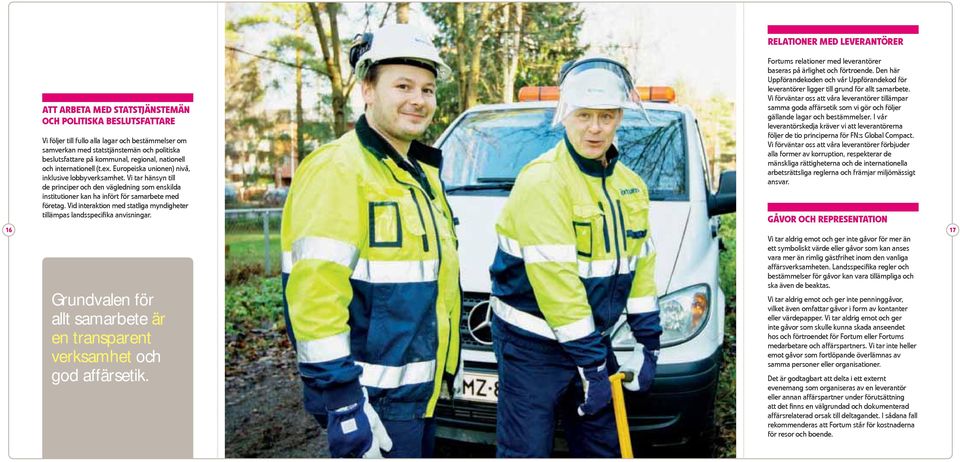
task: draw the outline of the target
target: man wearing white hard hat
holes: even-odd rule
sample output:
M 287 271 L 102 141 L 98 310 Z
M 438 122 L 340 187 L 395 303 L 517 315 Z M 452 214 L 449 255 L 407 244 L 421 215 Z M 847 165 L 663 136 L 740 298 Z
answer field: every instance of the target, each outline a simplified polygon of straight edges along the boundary
M 450 74 L 430 40 L 413 26 L 397 24 L 358 37 L 350 51 L 350 61 L 361 83 L 366 110 L 349 133 L 309 154 L 297 171 L 284 208 L 282 226 L 284 304 L 288 334 L 296 349 L 306 408 L 325 427 L 332 457 L 430 457 L 434 436 L 433 412 L 444 379 L 452 386 L 459 372 L 459 328 L 461 296 L 453 216 L 439 178 L 441 151 L 417 142 L 429 126 L 436 108 L 436 79 Z
M 560 99 L 553 123 L 565 126 L 565 139 L 523 168 L 496 224 L 499 244 L 491 270 L 494 347 L 499 373 L 497 457 L 548 457 L 552 451 L 555 421 L 561 419 L 572 457 L 619 457 L 619 445 L 612 406 L 609 376 L 618 370 L 608 333 L 624 312 L 638 344 L 630 359 L 618 369 L 633 371 L 634 379 L 623 384 L 629 391 L 644 392 L 650 388 L 655 371 L 661 330 L 654 278 L 655 253 L 648 219 L 649 201 L 646 184 L 634 172 L 618 163 L 619 153 L 613 142 L 625 110 L 640 109 L 629 73 L 620 63 L 604 58 L 588 58 L 566 64 L 560 74 Z

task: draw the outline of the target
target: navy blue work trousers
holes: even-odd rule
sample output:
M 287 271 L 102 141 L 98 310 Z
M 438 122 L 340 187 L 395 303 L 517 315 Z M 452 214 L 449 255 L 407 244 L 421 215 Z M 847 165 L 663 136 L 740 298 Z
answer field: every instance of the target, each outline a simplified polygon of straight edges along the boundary
M 433 458 L 436 423 L 433 418 L 398 421 L 390 420 L 382 420 L 385 428 L 393 443 L 392 451 L 383 453 L 385 458 Z
M 583 387 L 576 365 L 559 345 L 525 339 L 496 328 L 496 320 L 494 326 L 494 349 L 498 363 L 499 384 L 497 414 L 497 457 L 522 458 L 549 457 L 553 449 L 555 426 L 558 418 L 562 424 L 571 456 L 577 458 L 620 457 L 620 449 L 612 403 L 593 416 L 578 416 L 577 409 L 583 401 Z M 607 369 L 614 372 L 619 368 L 611 351 L 607 360 Z

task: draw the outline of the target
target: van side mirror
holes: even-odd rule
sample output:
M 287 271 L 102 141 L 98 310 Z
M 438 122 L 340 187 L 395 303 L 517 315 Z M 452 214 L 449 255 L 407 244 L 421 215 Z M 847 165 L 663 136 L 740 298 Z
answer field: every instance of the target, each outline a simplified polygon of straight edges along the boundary
M 708 200 L 708 209 L 709 217 L 736 212 L 736 170 L 722 172 L 720 176 L 718 191 L 714 194 L 710 194 Z

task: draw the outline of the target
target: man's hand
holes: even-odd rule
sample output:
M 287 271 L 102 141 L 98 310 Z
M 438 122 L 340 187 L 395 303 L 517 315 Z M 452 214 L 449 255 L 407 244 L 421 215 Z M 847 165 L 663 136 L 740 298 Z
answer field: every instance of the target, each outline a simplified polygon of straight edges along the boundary
M 623 382 L 623 387 L 628 390 L 636 392 L 648 390 L 651 386 L 654 378 L 658 351 L 651 351 L 646 349 L 642 344 L 638 343 L 635 347 L 630 357 L 621 366 L 618 372 L 632 371 L 633 375 L 633 380 Z
M 581 416 L 589 416 L 597 413 L 611 402 L 611 387 L 605 362 L 598 365 L 582 368 L 578 367 L 584 390 L 584 401 L 578 408 L 578 414 Z
M 369 403 L 365 388 L 363 398 L 359 402 L 328 412 L 328 441 L 332 457 L 349 457 L 382 458 L 382 451 L 389 452 L 392 448 L 392 442 L 378 415 Z
M 452 400 L 463 392 L 463 385 L 464 381 L 463 374 L 463 364 L 461 362 L 455 375 L 444 373 L 444 378 L 451 401 Z

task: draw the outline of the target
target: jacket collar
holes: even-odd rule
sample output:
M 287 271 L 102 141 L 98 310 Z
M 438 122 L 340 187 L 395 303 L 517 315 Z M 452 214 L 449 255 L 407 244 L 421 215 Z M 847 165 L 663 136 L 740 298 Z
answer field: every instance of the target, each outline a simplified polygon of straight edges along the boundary
M 567 150 L 580 170 L 586 174 L 595 177 L 603 177 L 610 176 L 613 172 L 616 164 L 619 157 L 619 153 L 616 147 L 612 143 L 605 155 L 608 162 L 608 164 L 605 170 L 600 161 L 586 158 L 580 155 L 569 141 L 568 137 L 564 133 L 564 142 Z
M 365 115 L 361 115 L 355 126 L 355 130 L 362 145 L 375 155 L 379 159 L 392 158 L 397 165 L 404 165 L 402 158 L 389 142 L 373 129 L 366 120 Z M 442 155 L 441 150 L 431 147 L 414 140 L 411 144 L 408 154 L 408 158 L 434 167 L 440 169 L 442 164 Z

